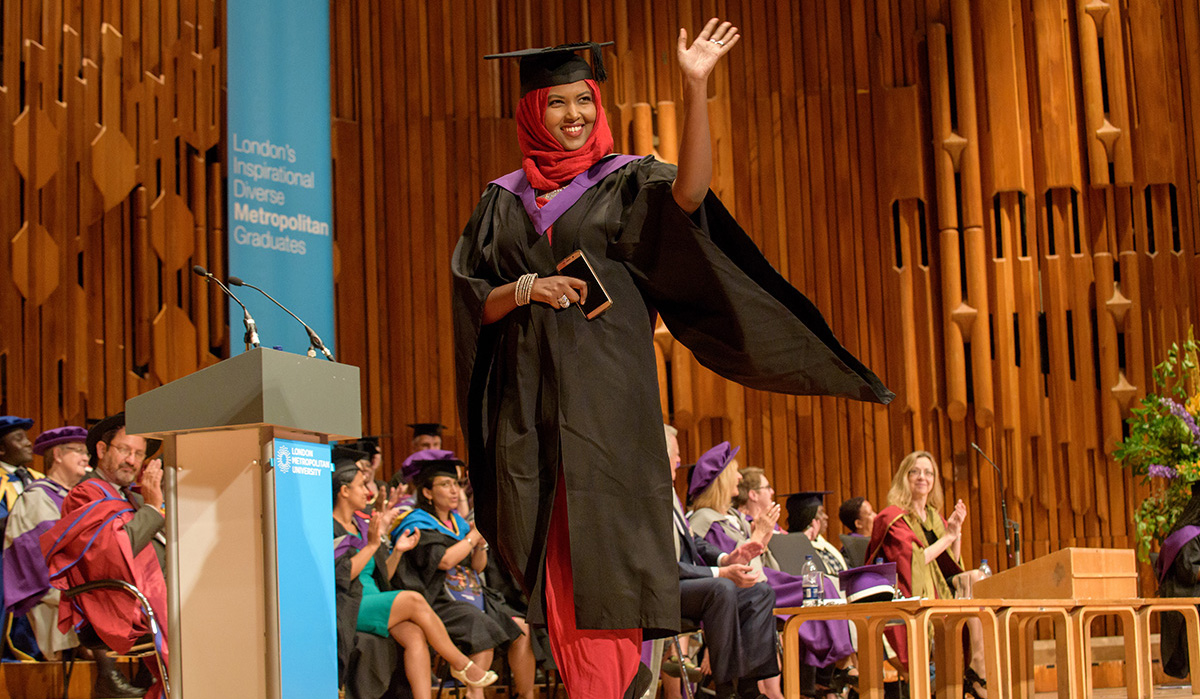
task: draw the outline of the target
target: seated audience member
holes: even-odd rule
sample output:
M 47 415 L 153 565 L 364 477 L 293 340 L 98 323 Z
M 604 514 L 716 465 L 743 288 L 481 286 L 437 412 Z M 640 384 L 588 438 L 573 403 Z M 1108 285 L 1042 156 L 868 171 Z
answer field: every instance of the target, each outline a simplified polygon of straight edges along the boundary
M 1158 597 L 1200 597 L 1200 482 L 1194 482 L 1191 487 L 1191 497 L 1163 542 L 1154 567 L 1159 586 Z M 1183 615 L 1178 612 L 1164 612 L 1161 616 L 1161 651 L 1163 672 L 1174 677 L 1185 678 L 1189 673 L 1189 656 L 1187 630 Z
M 60 591 L 50 587 L 49 574 L 40 544 L 40 536 L 60 519 L 62 504 L 68 493 L 87 473 L 88 455 L 85 443 L 87 432 L 84 428 L 68 426 L 43 431 L 33 445 L 33 453 L 42 457 L 46 478 L 33 481 L 10 510 L 4 537 L 3 566 L 7 573 L 4 579 L 4 598 L 14 615 L 25 615 L 31 624 L 41 653 L 46 660 L 57 660 L 60 652 L 79 645 L 74 630 L 64 634 L 58 630 L 58 611 Z M 102 665 L 101 678 L 107 674 Z
M 412 449 L 414 452 L 426 450 L 441 450 L 442 446 L 442 432 L 446 427 L 439 423 L 412 423 L 407 426 L 413 429 Z
M 368 502 L 369 457 L 363 453 L 339 447 L 334 454 L 333 491 L 333 519 L 335 574 L 337 589 L 339 677 L 346 683 L 350 652 L 354 647 L 355 632 L 393 639 L 404 649 L 404 669 L 414 699 L 429 699 L 431 692 L 430 646 L 451 665 L 453 676 L 474 689 L 495 683 L 497 674 L 476 665 L 454 645 L 441 621 L 421 594 L 410 590 L 392 590 L 389 580 L 403 554 L 413 548 L 420 539 L 420 531 L 399 535 L 390 553 L 384 539 L 399 511 L 390 506 L 364 517 L 362 511 Z M 379 679 L 372 685 L 356 676 L 354 695 L 360 699 L 374 699 L 386 693 L 391 676 L 376 667 L 362 674 Z M 358 662 L 395 663 L 395 655 L 385 652 L 372 654 Z
M 930 452 L 914 451 L 903 459 L 894 477 L 888 495 L 889 506 L 879 512 L 875 520 L 868 549 L 868 561 L 880 557 L 896 564 L 898 585 L 904 595 L 926 598 L 953 598 L 955 586 L 966 588 L 983 576 L 976 570 L 964 572 L 960 550 L 966 507 L 959 499 L 949 519 L 944 519 L 939 512 L 945 501 L 938 466 Z M 980 699 L 986 697 L 986 680 L 981 627 L 977 619 L 966 624 L 972 653 L 964 677 L 964 693 Z M 888 637 L 902 664 L 908 665 L 907 644 L 902 634 L 893 633 Z
M 673 517 L 680 576 L 681 614 L 684 619 L 701 622 L 704 630 L 710 670 L 715 683 L 717 699 L 741 698 L 758 699 L 762 681 L 775 680 L 772 684 L 778 688 L 779 666 L 775 649 L 774 592 L 748 562 L 762 553 L 762 544 L 748 541 L 730 552 L 724 552 L 693 532 L 679 500 L 675 496 Z M 666 435 L 672 477 L 681 462 L 677 437 L 668 429 Z
M 444 623 L 452 639 L 481 667 L 490 668 L 494 648 L 509 643 L 508 656 L 516 694 L 524 699 L 533 699 L 535 663 L 526 622 L 505 604 L 501 596 L 483 585 L 479 575 L 487 566 L 488 546 L 479 531 L 457 512 L 463 496 L 459 481 L 461 461 L 451 452 L 440 450 L 424 450 L 408 458 L 407 474 L 414 486 L 417 506 L 405 516 L 393 530 L 393 536 L 399 537 L 415 530 L 421 533 L 416 547 L 402 558 L 392 579 L 393 587 L 421 591 Z M 471 699 L 482 699 L 482 690 L 473 687 L 466 692 Z
M 866 547 L 869 541 L 876 514 L 870 501 L 863 497 L 854 497 L 843 502 L 839 509 L 839 519 L 848 532 L 841 535 L 843 546 L 841 552 L 847 565 L 851 568 L 858 567 L 866 564 Z
M 53 586 L 61 590 L 100 579 L 121 579 L 137 587 L 148 600 L 160 626 L 155 633 L 137 601 L 123 591 L 106 589 L 92 591 L 76 597 L 72 604 L 59 606 L 59 627 L 79 628 L 82 623 L 106 646 L 121 654 L 146 637 L 151 636 L 167 664 L 166 640 L 167 612 L 164 564 L 162 465 L 159 458 L 145 463 L 146 456 L 157 451 L 161 442 L 126 433 L 124 412 L 100 420 L 87 434 L 86 443 L 94 469 L 91 473 L 70 490 L 63 502 L 62 519 L 41 536 L 41 545 Z M 161 696 L 162 682 L 157 680 L 146 695 L 150 697 Z M 129 686 L 117 673 L 108 677 L 115 685 Z M 146 664 L 158 680 L 159 666 L 152 660 Z M 140 485 L 140 494 L 132 491 L 136 480 Z
M 773 589 L 778 607 L 802 606 L 804 598 L 802 578 L 779 570 L 768 552 L 780 510 L 777 503 L 751 525 L 739 511 L 730 506 L 741 476 L 734 457 L 738 449 L 731 449 L 727 441 L 702 454 L 693 471 L 689 488 L 695 510 L 690 519 L 691 531 L 723 551 L 730 552 L 748 542 L 761 546 L 765 553 L 753 559 L 751 564 Z M 854 676 L 851 670 L 854 651 L 848 622 L 840 620 L 807 622 L 799 628 L 805 664 L 812 668 L 831 668 L 814 676 L 811 694 L 824 694 L 827 690 L 837 694 Z M 838 598 L 837 586 L 826 579 L 823 591 L 825 598 Z M 770 696 L 779 691 L 777 687 L 768 687 L 763 691 Z
M 828 574 L 835 577 L 841 572 L 848 569 L 847 563 L 839 550 L 822 536 L 828 531 L 828 517 L 822 499 L 832 491 L 814 491 L 797 493 L 789 496 L 786 501 L 788 512 L 789 532 L 802 532 L 809 538 L 820 557 Z
M 29 468 L 33 458 L 33 448 L 27 433 L 34 423 L 32 419 L 15 416 L 2 416 L 0 420 L 0 535 L 4 530 L 4 524 L 12 507 L 27 486 L 44 475 Z M 4 628 L 3 657 L 24 660 L 34 660 L 39 653 L 29 621 L 21 615 L 10 619 L 8 601 L 0 597 L 0 627 Z M 0 564 L 0 596 L 3 592 L 3 568 Z

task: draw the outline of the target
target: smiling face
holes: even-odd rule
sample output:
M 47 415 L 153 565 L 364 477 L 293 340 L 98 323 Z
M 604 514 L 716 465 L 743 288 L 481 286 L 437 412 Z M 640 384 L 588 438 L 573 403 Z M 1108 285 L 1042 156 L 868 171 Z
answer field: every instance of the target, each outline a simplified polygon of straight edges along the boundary
M 929 458 L 922 456 L 916 459 L 907 474 L 908 481 L 914 502 L 924 502 L 932 492 L 937 476 L 937 472 L 932 462 Z
M 455 510 L 458 506 L 461 493 L 460 484 L 456 478 L 446 475 L 437 475 L 428 483 L 422 487 L 422 494 L 425 500 L 432 504 L 439 517 L 444 518 L 451 510 Z
M 46 472 L 61 479 L 67 487 L 72 487 L 80 481 L 86 473 L 89 458 L 85 442 L 69 442 L 52 447 L 45 455 L 47 460 Z
M 26 430 L 18 428 L 11 430 L 0 437 L 0 459 L 14 466 L 24 466 L 33 460 L 33 443 L 28 437 Z
M 573 83 L 551 87 L 547 96 L 547 105 L 544 115 L 544 125 L 553 138 L 568 151 L 578 150 L 585 145 L 592 131 L 597 115 L 597 109 L 592 92 L 584 79 Z

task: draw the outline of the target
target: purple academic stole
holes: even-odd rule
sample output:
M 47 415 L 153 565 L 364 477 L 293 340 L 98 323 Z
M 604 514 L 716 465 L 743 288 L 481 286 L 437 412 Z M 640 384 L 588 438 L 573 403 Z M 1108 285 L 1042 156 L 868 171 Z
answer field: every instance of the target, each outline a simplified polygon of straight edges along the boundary
M 1170 535 L 1165 539 L 1161 547 L 1157 564 L 1158 579 L 1160 583 L 1165 579 L 1176 557 L 1183 547 L 1194 538 L 1200 535 L 1200 526 L 1190 525 L 1181 528 Z
M 642 159 L 642 156 L 626 155 L 612 155 L 602 159 L 586 171 L 577 176 L 560 192 L 539 209 L 536 200 L 536 192 L 527 179 L 523 169 L 516 170 L 491 182 L 519 197 L 538 234 L 542 235 L 553 225 L 556 220 L 581 198 L 586 191 L 623 166 L 631 162 Z

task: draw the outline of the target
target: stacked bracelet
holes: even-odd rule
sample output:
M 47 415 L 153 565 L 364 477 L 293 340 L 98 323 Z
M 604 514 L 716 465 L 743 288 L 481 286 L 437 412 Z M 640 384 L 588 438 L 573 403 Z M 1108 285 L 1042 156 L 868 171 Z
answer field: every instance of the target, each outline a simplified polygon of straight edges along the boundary
M 529 305 L 534 283 L 538 275 L 534 273 L 530 273 L 521 276 L 516 283 L 515 296 L 516 304 L 519 306 Z

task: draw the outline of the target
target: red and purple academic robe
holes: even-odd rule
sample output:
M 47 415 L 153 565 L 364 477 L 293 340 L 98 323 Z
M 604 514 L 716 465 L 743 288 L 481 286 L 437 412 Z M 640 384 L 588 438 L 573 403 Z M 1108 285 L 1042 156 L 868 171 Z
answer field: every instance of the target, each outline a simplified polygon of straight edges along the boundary
M 949 581 L 953 576 L 963 572 L 962 561 L 947 550 L 936 558 L 936 565 L 924 562 L 924 550 L 930 543 L 919 520 L 896 506 L 888 506 L 879 512 L 874 523 L 866 560 L 870 561 L 880 557 L 896 564 L 898 586 L 905 597 L 948 598 L 953 596 Z M 908 663 L 906 638 L 895 627 L 885 632 L 902 663 Z M 938 538 L 945 533 L 945 520 L 932 508 L 927 508 L 925 524 Z
M 135 585 L 149 601 L 161 628 L 152 629 L 137 600 L 120 590 L 100 589 L 79 595 L 59 606 L 59 628 L 64 632 L 88 623 L 107 646 L 118 653 L 126 653 L 142 636 L 152 635 L 165 664 L 167 660 L 166 640 L 167 608 L 165 580 L 153 547 L 148 545 L 135 555 L 124 526 L 133 517 L 135 510 L 113 485 L 97 478 L 83 480 L 69 492 L 63 503 L 62 519 L 42 535 L 40 542 L 49 570 L 50 583 L 62 591 L 86 582 L 103 579 L 120 579 Z M 162 682 L 156 682 L 147 695 L 151 699 L 161 696 Z M 151 672 L 158 674 L 156 663 L 148 663 Z

